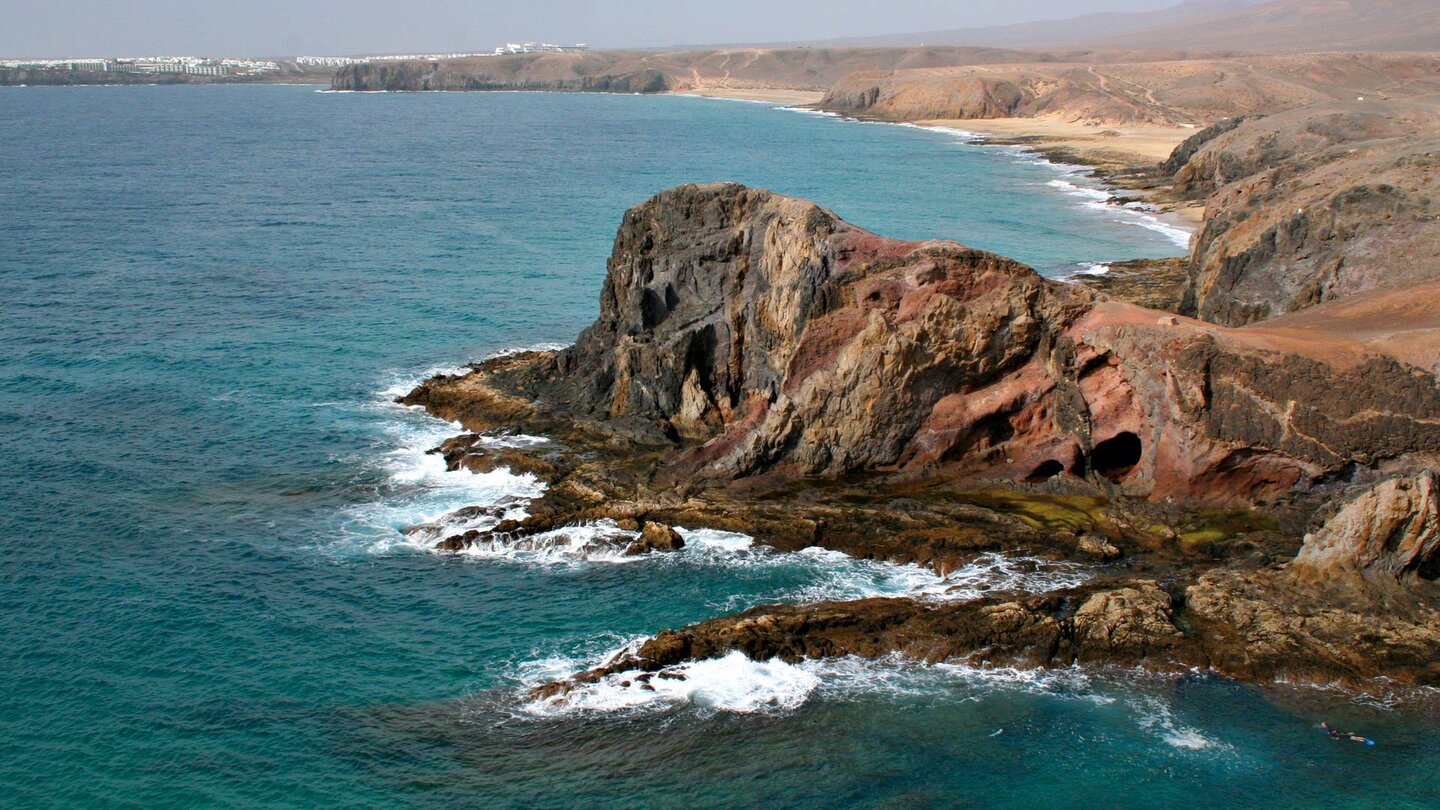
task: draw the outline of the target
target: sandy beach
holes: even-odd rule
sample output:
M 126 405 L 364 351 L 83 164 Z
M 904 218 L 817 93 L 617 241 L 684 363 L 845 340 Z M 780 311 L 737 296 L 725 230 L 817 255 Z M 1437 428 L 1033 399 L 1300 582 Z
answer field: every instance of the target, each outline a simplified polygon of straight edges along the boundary
M 1199 128 L 1150 125 L 1092 125 L 1049 117 L 1026 117 L 994 119 L 940 119 L 917 122 L 923 126 L 945 127 L 974 133 L 1001 142 L 1021 142 L 1039 149 L 1058 149 L 1072 154 L 1076 160 L 1112 171 L 1123 171 L 1128 167 L 1158 164 L 1166 160 L 1177 146 L 1196 132 Z M 1205 210 L 1204 204 L 1154 200 L 1164 208 L 1162 220 L 1193 229 L 1203 227 Z M 1156 197 L 1157 189 L 1144 186 L 1138 187 L 1121 183 L 1127 195 L 1149 199 Z
M 1197 132 L 1197 128 L 1148 125 L 1094 125 L 1048 117 L 994 119 L 942 119 L 919 122 L 926 125 L 952 127 L 995 138 L 1018 138 L 1035 139 L 1035 145 L 1067 148 L 1101 162 L 1110 162 L 1120 158 L 1147 163 L 1164 161 L 1177 145 Z

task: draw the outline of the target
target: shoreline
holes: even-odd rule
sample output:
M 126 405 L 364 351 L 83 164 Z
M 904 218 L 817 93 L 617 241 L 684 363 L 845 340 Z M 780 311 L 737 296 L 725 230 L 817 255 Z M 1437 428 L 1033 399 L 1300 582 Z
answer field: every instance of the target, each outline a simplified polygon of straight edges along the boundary
M 1135 449 L 1133 462 L 1114 473 L 1106 443 L 1074 446 L 1085 467 L 1066 466 L 1054 441 L 1077 441 L 1063 422 L 1018 423 L 1031 434 L 1006 436 L 997 455 L 980 442 L 955 440 L 945 469 L 919 458 L 900 470 L 876 468 L 836 477 L 821 465 L 837 440 L 863 454 L 886 420 L 819 405 L 803 414 L 827 429 L 824 439 L 796 442 L 791 455 L 759 460 L 713 454 L 713 448 L 767 441 L 785 426 L 753 414 L 682 450 L 638 440 L 641 421 L 575 418 L 573 409 L 610 396 L 596 381 L 618 373 L 609 386 L 633 384 L 606 335 L 646 334 L 646 345 L 685 345 L 712 309 L 695 295 L 680 294 L 667 320 L 644 328 L 644 316 L 608 302 L 562 363 L 549 353 L 518 354 L 472 366 L 467 375 L 434 377 L 398 400 L 469 431 L 441 446 L 450 469 L 527 471 L 548 485 L 523 517 L 476 529 L 463 509 L 433 522 L 434 551 L 464 554 L 521 539 L 539 543 L 570 526 L 609 520 L 615 549 L 635 536 L 675 537 L 675 526 L 738 533 L 782 553 L 818 547 L 854 558 L 917 565 L 945 578 L 988 553 L 1026 556 L 1096 571 L 1098 576 L 1059 590 L 1017 587 L 934 605 L 907 594 L 769 604 L 662 631 L 626 654 L 531 689 L 533 699 L 562 702 L 590 686 L 683 677 L 683 667 L 738 652 L 751 661 L 902 657 L 1033 670 L 1112 665 L 1162 672 L 1201 671 L 1257 685 L 1326 683 L 1367 694 L 1378 684 L 1433 688 L 1436 676 L 1406 656 L 1440 634 L 1438 614 L 1392 615 L 1376 599 L 1399 599 L 1402 590 L 1369 592 L 1361 569 L 1335 569 L 1350 547 L 1371 547 L 1350 528 L 1365 522 L 1373 499 L 1435 486 L 1433 472 L 1356 482 L 1351 500 L 1310 531 L 1327 492 L 1317 488 L 1261 510 L 1236 500 L 1215 476 L 1157 477 L 1160 460 Z M 1210 373 L 1183 370 L 1191 349 L 1215 349 L 1228 367 L 1275 351 L 1225 329 L 1112 301 L 1082 301 L 1058 286 L 1043 289 L 1032 310 L 1057 334 L 1076 334 L 1084 346 L 1113 353 L 1143 376 L 1123 378 L 1087 396 L 1078 381 L 1094 370 L 1071 365 L 1054 372 L 1050 354 L 1033 354 L 1015 380 L 1055 379 L 1080 388 L 1093 434 L 1133 425 L 1127 412 L 1193 438 L 1175 451 L 1213 469 L 1230 461 L 1205 457 L 1207 442 L 1232 439 L 1205 416 L 1174 407 Z M 811 234 L 848 233 L 817 206 L 732 184 L 672 188 L 626 213 L 606 279 L 612 288 L 692 284 L 694 267 L 714 276 L 715 242 L 723 239 L 727 298 L 741 298 L 753 281 L 735 270 L 786 266 L 742 246 L 763 243 L 769 256 L 810 249 Z M 899 282 L 925 272 L 938 290 L 937 253 L 892 257 L 913 244 L 864 235 L 825 244 L 832 253 L 809 258 L 810 273 L 821 273 L 842 250 L 850 261 L 891 261 L 852 286 Z M 809 223 L 799 236 L 734 240 L 728 221 L 718 226 L 675 213 L 726 196 L 747 204 L 717 207 L 746 212 L 740 224 Z M 995 290 L 958 290 L 961 305 L 928 311 L 927 334 L 969 334 L 964 325 L 993 329 L 984 303 Z M 889 364 L 889 341 L 857 325 L 842 335 L 841 357 L 893 380 L 916 378 Z M 1289 392 L 1272 368 L 1256 368 L 1238 379 L 1259 413 Z M 805 354 L 815 346 L 797 341 L 775 364 L 819 387 L 836 379 Z M 485 436 L 495 429 L 547 437 L 556 449 L 486 447 Z M 1017 262 L 985 269 L 1008 279 L 1002 301 L 1026 291 L 1033 271 Z M 1357 590 L 1341 603 L 1312 586 L 1337 572 Z M 946 253 L 948 276 L 970 273 L 989 257 Z M 980 407 L 1004 408 L 1002 382 L 966 395 Z M 661 370 L 654 386 L 680 387 L 678 366 Z M 881 300 L 890 315 L 904 325 L 905 302 Z M 630 274 L 659 265 L 675 270 L 657 280 Z M 669 553 L 685 548 L 672 540 L 634 553 Z M 1349 369 L 1336 368 L 1317 384 L 1348 382 Z M 1270 453 L 1266 464 L 1299 463 L 1281 449 Z M 957 342 L 953 363 L 966 363 L 972 349 Z M 964 430 L 988 431 L 983 414 Z M 679 268 L 660 259 L 692 256 Z M 1035 408 L 1068 407 L 1058 397 Z M 860 295 L 835 295 L 834 301 L 860 302 Z M 618 417 L 647 419 L 638 407 Z M 635 367 L 656 368 L 645 355 Z
M 1025 155 L 1094 182 L 1096 191 L 1108 194 L 1105 205 L 1141 217 L 1151 218 L 1165 230 L 1185 232 L 1188 237 L 1181 257 L 1134 257 L 1125 262 L 1168 261 L 1189 256 L 1189 242 L 1204 224 L 1204 206 L 1186 201 L 1179 203 L 1164 199 L 1170 186 L 1153 176 L 1141 181 L 1121 182 L 1120 174 L 1134 175 L 1157 166 L 1169 157 L 1173 149 L 1197 130 L 1180 127 L 1119 127 L 1118 137 L 1131 137 L 1127 144 L 1139 144 L 1133 151 L 1085 148 L 1081 137 L 1097 137 L 1084 125 L 1034 118 L 984 119 L 937 119 L 914 121 L 896 121 L 844 114 L 818 108 L 821 93 L 778 89 L 737 89 L 670 91 L 659 95 L 727 100 L 780 105 L 782 109 L 860 123 L 874 123 L 944 132 L 974 146 L 1020 147 Z M 1032 123 L 1045 120 L 1051 132 L 1036 132 Z M 1143 208 L 1130 207 L 1134 203 L 1144 204 Z
M 1181 141 L 1193 134 L 1192 130 L 1144 127 L 1139 130 L 1166 130 L 1166 136 L 1147 140 L 1149 153 L 1088 150 L 1075 147 L 1079 141 L 1060 139 L 1027 131 L 1025 123 L 1040 119 L 941 119 L 918 121 L 891 121 L 850 116 L 817 109 L 812 105 L 794 105 L 789 109 L 865 123 L 878 123 L 919 128 L 949 134 L 972 146 L 1018 147 L 1024 155 L 1093 182 L 1096 190 L 1109 195 L 1104 205 L 1138 216 L 1150 218 L 1169 229 L 1186 232 L 1189 238 L 1181 256 L 1161 257 L 1136 257 L 1128 261 L 1168 261 L 1189 256 L 1189 242 L 1204 225 L 1205 206 L 1199 203 L 1166 199 L 1170 186 L 1167 179 L 1154 175 L 1143 176 L 1137 169 L 1148 170 L 1166 160 L 1175 147 L 1163 148 L 1170 138 L 1185 133 Z M 1139 166 L 1117 160 L 1120 156 L 1140 162 Z M 1011 134 L 1006 137 L 996 137 L 1001 130 Z M 1131 203 L 1142 203 L 1144 208 L 1131 208 Z M 985 126 L 998 121 L 1007 122 L 1000 126 Z M 1149 164 L 1151 155 L 1162 155 Z
M 1179 145 L 1201 128 L 1142 125 L 1093 125 L 1048 118 L 1029 118 L 967 119 L 934 119 L 915 122 L 918 126 L 967 132 L 981 145 L 1026 147 L 1053 163 L 1086 167 L 1091 177 L 1121 202 L 1138 201 L 1156 207 L 1153 215 L 1163 223 L 1196 232 L 1204 226 L 1205 206 L 1201 203 L 1169 198 L 1170 184 L 1166 178 L 1154 173 Z
M 1044 148 L 1059 148 L 1069 150 L 1098 164 L 1110 164 L 1118 161 L 1146 165 L 1162 162 L 1187 138 L 1199 131 L 1200 127 L 1173 127 L 1127 124 L 1085 124 L 1046 117 L 967 119 L 929 119 L 916 122 L 922 125 L 947 127 L 967 131 L 992 141 L 1009 140 Z
M 796 106 L 812 106 L 819 103 L 824 97 L 824 92 L 779 88 L 739 88 L 717 87 L 699 87 L 664 91 L 658 95 L 674 95 L 756 102 L 761 103 L 778 103 Z

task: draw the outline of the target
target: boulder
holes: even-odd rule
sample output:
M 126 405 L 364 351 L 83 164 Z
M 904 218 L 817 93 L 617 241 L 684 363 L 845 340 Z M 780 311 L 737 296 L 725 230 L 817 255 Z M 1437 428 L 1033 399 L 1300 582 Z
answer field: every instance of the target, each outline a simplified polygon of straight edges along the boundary
M 1318 530 L 1306 535 L 1301 549 L 1289 569 L 1300 579 L 1321 582 L 1341 581 L 1360 574 L 1370 581 L 1409 583 L 1440 578 L 1440 479 L 1433 470 L 1392 478 L 1365 488 L 1347 501 Z
M 640 536 L 627 547 L 625 554 L 629 556 L 634 556 L 659 552 L 668 552 L 677 551 L 685 547 L 685 542 L 682 536 L 674 529 L 661 523 L 651 522 L 646 522 L 641 530 Z

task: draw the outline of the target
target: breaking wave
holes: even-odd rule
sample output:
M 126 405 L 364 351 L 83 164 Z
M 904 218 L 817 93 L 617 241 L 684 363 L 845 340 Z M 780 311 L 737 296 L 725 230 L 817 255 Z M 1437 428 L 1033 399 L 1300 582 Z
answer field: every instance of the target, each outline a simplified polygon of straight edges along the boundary
M 528 696 L 533 687 L 572 675 L 588 663 L 557 656 L 526 664 L 516 672 L 522 713 L 534 717 L 563 717 L 599 714 L 644 714 L 685 709 L 701 713 L 791 713 L 813 699 L 838 702 L 919 698 L 928 700 L 977 701 L 1021 694 L 1086 704 L 1117 714 L 1172 748 L 1187 751 L 1225 749 L 1229 746 L 1178 720 L 1162 689 L 1173 681 L 1164 676 L 1134 673 L 1115 679 L 1077 668 L 1033 669 L 952 663 L 926 663 L 895 654 L 871 660 L 854 656 L 789 663 L 780 659 L 756 661 L 735 650 L 720 658 L 688 662 L 655 672 L 631 671 L 616 673 L 592 683 L 578 685 L 566 694 L 533 699 Z M 601 666 L 635 651 L 646 640 L 638 638 L 587 664 Z

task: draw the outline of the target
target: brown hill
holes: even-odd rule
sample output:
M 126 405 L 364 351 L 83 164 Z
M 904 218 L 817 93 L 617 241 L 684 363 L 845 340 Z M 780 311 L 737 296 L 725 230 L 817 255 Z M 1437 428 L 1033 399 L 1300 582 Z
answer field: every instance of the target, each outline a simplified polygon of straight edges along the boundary
M 1247 51 L 1340 51 L 1344 50 L 1403 51 L 1440 50 L 1440 4 L 1432 0 L 1274 0 L 1262 4 L 1162 25 L 1089 38 L 1066 37 L 1049 40 L 1050 46 L 1062 41 L 1073 47 L 1079 44 L 1109 48 L 1135 48 L 1229 49 Z
M 1368 291 L 1394 288 L 1440 278 L 1440 103 L 1431 99 L 1418 101 L 1346 101 L 1315 105 L 1245 122 L 1201 145 L 1175 173 L 1177 191 L 1206 200 L 1206 219 L 1192 247 L 1192 286 L 1184 309 L 1204 319 L 1227 324 L 1244 324 Z
M 1209 124 L 1224 117 L 1281 111 L 1315 103 L 1351 99 L 1360 96 L 1403 99 L 1440 93 L 1440 55 L 1338 53 L 1252 56 L 1222 59 L 1073 62 L 965 66 L 858 73 L 835 84 L 820 105 L 825 109 L 895 120 L 909 120 L 1057 116 L 1065 119 L 1110 123 Z
M 1185 0 L 1177 5 L 1156 11 L 1132 12 L 1099 12 L 1061 19 L 1024 22 L 1006 25 L 928 31 L 913 33 L 844 38 L 827 44 L 840 45 L 952 45 L 1020 48 L 1053 46 L 1057 41 L 1079 42 L 1115 36 L 1120 33 L 1167 26 L 1182 21 L 1213 16 L 1258 3 L 1264 0 Z

